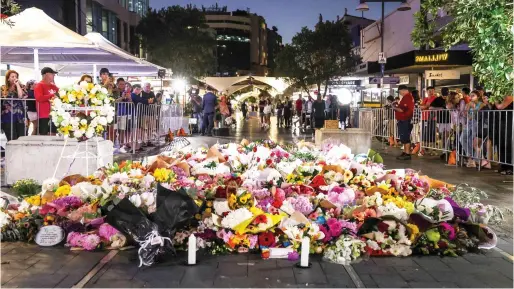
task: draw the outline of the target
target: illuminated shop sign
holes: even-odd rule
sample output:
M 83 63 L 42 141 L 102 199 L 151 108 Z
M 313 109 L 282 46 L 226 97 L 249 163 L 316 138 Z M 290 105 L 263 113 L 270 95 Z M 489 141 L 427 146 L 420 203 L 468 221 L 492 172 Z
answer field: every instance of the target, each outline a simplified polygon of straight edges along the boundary
M 447 53 L 438 53 L 438 54 L 418 55 L 415 56 L 415 63 L 436 63 L 447 62 L 449 58 L 449 54 Z

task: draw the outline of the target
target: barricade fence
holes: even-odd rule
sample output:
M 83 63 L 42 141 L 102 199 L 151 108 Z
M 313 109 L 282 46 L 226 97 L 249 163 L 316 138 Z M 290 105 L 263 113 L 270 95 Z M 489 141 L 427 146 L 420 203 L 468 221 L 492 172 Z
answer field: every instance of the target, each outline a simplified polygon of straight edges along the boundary
M 174 132 L 182 127 L 188 132 L 188 127 L 189 119 L 184 119 L 182 106 L 175 104 L 151 104 L 147 105 L 143 104 L 135 104 L 131 102 L 115 102 L 115 115 L 113 123 L 109 125 L 103 137 L 114 142 L 115 147 L 125 147 L 126 150 L 134 153 L 141 145 L 150 143 L 157 142 L 170 131 Z M 2 157 L 5 153 L 6 143 L 11 140 L 15 140 L 22 136 L 35 135 L 57 135 L 57 130 L 51 121 L 51 117 L 45 118 L 40 118 L 37 112 L 40 104 L 34 99 L 6 98 L 0 98 L 0 102 L 2 110 L 1 117 L 1 129 L 3 133 L 0 142 Z
M 413 153 L 420 154 L 446 154 L 446 159 L 454 150 L 458 164 L 474 167 L 488 166 L 491 162 L 505 165 L 512 165 L 513 123 L 513 110 L 492 110 L 488 109 L 476 110 L 469 110 L 437 109 L 423 110 L 416 108 L 411 122 L 412 130 L 410 138 L 413 145 Z M 359 127 L 371 131 L 372 136 L 378 140 L 390 146 L 399 145 L 400 136 L 393 108 L 377 108 L 371 110 L 369 121 L 364 117 L 369 110 L 359 110 Z

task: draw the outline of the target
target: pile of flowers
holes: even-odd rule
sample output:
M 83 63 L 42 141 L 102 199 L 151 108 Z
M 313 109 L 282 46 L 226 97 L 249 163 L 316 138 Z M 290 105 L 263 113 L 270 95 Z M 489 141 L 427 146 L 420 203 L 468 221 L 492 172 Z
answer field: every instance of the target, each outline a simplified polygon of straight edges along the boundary
M 66 245 L 83 250 L 93 250 L 101 248 L 117 248 L 128 245 L 127 239 L 104 221 L 107 209 L 125 198 L 150 217 L 159 205 L 156 193 L 158 183 L 170 190 L 184 190 L 199 208 L 194 220 L 178 230 L 171 239 L 176 250 L 187 250 L 188 237 L 192 234 L 196 235 L 197 247 L 213 254 L 256 252 L 267 258 L 274 257 L 273 248 L 288 248 L 287 259 L 298 260 L 303 238 L 309 237 L 311 254 L 322 254 L 328 261 L 345 264 L 369 255 L 406 256 L 413 254 L 460 255 L 470 251 L 495 247 L 496 238 L 486 224 L 501 222 L 505 211 L 479 202 L 487 195 L 469 186 L 454 186 L 434 180 L 408 169 L 388 170 L 381 164 L 374 163 L 364 155 L 353 155 L 345 145 L 333 145 L 318 149 L 305 143 L 285 149 L 270 141 L 249 142 L 244 141 L 240 144 L 231 143 L 193 151 L 185 149 L 151 157 L 144 163 L 127 161 L 100 169 L 90 176 L 70 176 L 62 180 L 47 179 L 42 185 L 41 193 L 26 197 L 17 204 L 9 204 L 1 213 L 2 240 L 19 240 L 32 241 L 39 227 L 45 225 L 61 225 L 67 234 Z
M 75 138 L 82 140 L 86 140 L 96 136 L 102 135 L 106 129 L 107 125 L 113 122 L 115 113 L 114 105 L 114 101 L 107 89 L 97 84 L 88 83 L 83 81 L 80 83 L 61 89 L 52 100 L 52 108 L 51 115 L 53 123 L 56 125 L 58 133 L 64 137 Z

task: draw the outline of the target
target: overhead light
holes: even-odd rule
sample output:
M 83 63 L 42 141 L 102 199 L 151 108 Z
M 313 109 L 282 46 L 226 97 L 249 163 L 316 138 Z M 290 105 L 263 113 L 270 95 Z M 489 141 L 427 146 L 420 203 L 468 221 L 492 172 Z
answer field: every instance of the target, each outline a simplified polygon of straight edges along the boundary
M 366 2 L 362 2 L 357 6 L 356 10 L 359 11 L 363 11 L 361 12 L 368 11 L 369 11 L 369 7 L 367 3 Z
M 402 4 L 396 9 L 399 11 L 407 11 L 411 10 L 411 9 L 410 5 L 406 2 L 402 2 Z

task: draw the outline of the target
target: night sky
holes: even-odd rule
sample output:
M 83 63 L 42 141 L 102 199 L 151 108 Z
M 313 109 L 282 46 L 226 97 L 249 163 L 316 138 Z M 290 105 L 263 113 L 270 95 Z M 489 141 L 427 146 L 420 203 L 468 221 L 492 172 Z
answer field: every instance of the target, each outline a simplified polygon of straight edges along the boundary
M 283 39 L 283 43 L 289 43 L 292 37 L 304 26 L 313 27 L 318 20 L 318 16 L 321 12 L 325 20 L 335 20 L 338 14 L 341 18 L 344 14 L 344 9 L 348 8 L 348 14 L 359 16 L 362 14 L 355 10 L 359 2 L 358 0 L 217 0 L 150 0 L 150 4 L 152 8 L 160 8 L 171 5 L 179 5 L 184 6 L 188 4 L 195 4 L 200 9 L 202 5 L 208 7 L 217 3 L 220 6 L 227 6 L 229 11 L 233 11 L 238 9 L 243 10 L 250 8 L 250 12 L 263 16 L 266 20 L 268 27 L 276 26 Z M 372 19 L 376 19 L 380 18 L 381 8 L 379 3 L 369 3 L 370 10 L 364 13 L 364 17 Z M 386 15 L 398 6 L 400 3 L 390 3 L 386 5 Z

